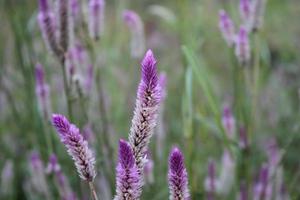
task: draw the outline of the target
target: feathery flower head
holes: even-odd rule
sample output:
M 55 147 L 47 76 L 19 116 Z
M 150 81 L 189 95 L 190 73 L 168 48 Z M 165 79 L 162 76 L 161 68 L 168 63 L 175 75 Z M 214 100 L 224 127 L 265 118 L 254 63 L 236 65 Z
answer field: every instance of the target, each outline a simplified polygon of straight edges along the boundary
M 140 170 L 140 173 L 142 173 L 145 162 L 145 157 L 149 142 L 155 128 L 159 105 L 161 101 L 161 88 L 158 83 L 158 78 L 156 64 L 156 60 L 151 50 L 148 50 L 141 64 L 142 69 L 141 75 L 141 79 L 140 83 L 138 87 L 136 105 L 133 118 L 129 136 L 129 141 L 133 150 L 134 155 L 136 164 Z
M 137 165 L 136 167 L 135 162 L 132 150 L 130 145 L 124 140 L 120 140 L 119 143 L 119 159 L 118 164 L 116 170 L 116 195 L 114 199 L 115 200 L 138 200 L 139 197 L 141 193 L 141 176 L 139 175 Z
M 88 20 L 89 31 L 90 37 L 93 39 L 98 40 L 102 33 L 103 33 L 104 23 L 105 2 L 104 0 L 103 0 L 90 0 L 89 3 L 89 22 Z
M 145 50 L 145 42 L 144 25 L 140 17 L 136 12 L 129 10 L 125 10 L 123 13 L 123 19 L 126 24 L 130 30 L 131 32 L 131 39 L 130 44 L 131 56 L 134 58 L 138 58 L 142 56 Z
M 170 194 L 169 199 L 172 200 L 189 200 L 190 196 L 188 186 L 188 177 L 186 169 L 184 163 L 184 157 L 180 150 L 176 147 L 172 149 L 172 150 L 169 157 L 169 165 L 168 178 Z
M 230 17 L 229 16 L 226 12 L 225 10 L 220 10 L 219 13 L 219 27 L 221 32 L 223 36 L 223 37 L 229 46 L 229 47 L 233 46 L 235 39 L 235 29 L 234 24 Z
M 84 140 L 82 135 L 80 134 L 79 130 L 75 125 L 70 123 L 63 115 L 57 114 L 52 114 L 52 123 L 59 135 L 61 140 L 65 145 L 69 154 L 74 161 L 78 172 L 80 177 L 84 180 L 91 182 L 95 178 L 96 174 L 94 167 L 95 163 L 95 159 L 92 151 L 88 148 L 88 144 L 86 140 Z

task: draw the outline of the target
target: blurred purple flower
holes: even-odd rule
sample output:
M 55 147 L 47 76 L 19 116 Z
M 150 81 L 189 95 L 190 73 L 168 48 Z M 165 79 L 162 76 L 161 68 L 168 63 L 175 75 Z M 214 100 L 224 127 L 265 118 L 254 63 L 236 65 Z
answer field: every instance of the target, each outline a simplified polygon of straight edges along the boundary
M 232 112 L 231 108 L 228 106 L 224 106 L 223 111 L 222 120 L 222 124 L 226 134 L 229 139 L 234 139 L 235 135 L 236 127 L 235 119 Z
M 138 200 L 141 193 L 141 186 L 142 186 L 141 182 L 142 180 L 140 174 L 138 173 L 138 169 L 135 163 L 135 158 L 134 158 L 132 150 L 129 144 L 125 141 L 120 139 L 119 144 L 119 159 L 118 164 L 116 170 L 116 195 L 114 199 L 115 200 Z
M 47 121 L 49 120 L 49 115 L 51 112 L 50 99 L 49 90 L 49 86 L 45 81 L 43 66 L 42 65 L 38 63 L 35 68 L 35 73 L 36 85 L 35 87 L 37 100 L 38 102 L 39 110 L 44 119 Z
M 148 150 L 147 155 L 146 162 L 144 168 L 144 178 L 146 183 L 153 184 L 154 182 L 154 178 L 153 171 L 154 163 L 152 159 L 149 151 Z
M 232 47 L 234 43 L 235 39 L 235 29 L 234 24 L 230 17 L 228 15 L 225 10 L 220 10 L 219 13 L 219 27 L 221 32 L 223 36 L 223 37 L 229 46 L 230 47 Z
M 70 36 L 69 37 L 70 25 L 70 7 L 69 0 L 57 0 L 57 8 L 58 14 L 57 12 L 58 19 L 58 23 L 59 27 L 58 28 L 59 38 L 58 43 L 64 54 L 67 52 L 69 44 Z
M 242 149 L 247 149 L 249 146 L 247 131 L 245 128 L 246 127 L 240 127 L 239 132 L 239 147 Z
M 105 9 L 105 1 L 103 0 L 90 0 L 89 3 L 89 19 L 88 24 L 90 37 L 95 40 L 98 40 L 101 35 L 102 35 L 104 26 L 104 19 L 105 13 L 104 15 Z
M 236 42 L 235 53 L 237 58 L 240 63 L 244 66 L 248 64 L 250 60 L 250 46 L 249 42 L 248 33 L 246 29 L 247 28 L 242 27 L 241 26 L 238 34 L 236 38 Z
M 132 148 L 135 159 L 136 164 L 141 174 L 143 173 L 144 164 L 146 152 L 154 129 L 156 125 L 156 120 L 157 118 L 159 105 L 161 100 L 161 88 L 158 83 L 158 77 L 156 65 L 156 60 L 151 50 L 148 50 L 141 64 L 142 66 L 141 79 L 140 83 L 138 87 L 136 103 L 134 114 L 132 121 L 132 125 L 130 129 L 129 140 L 130 144 Z
M 252 0 L 251 5 L 252 8 L 251 9 L 252 13 L 251 14 L 252 21 L 253 31 L 256 31 L 262 27 L 263 23 L 263 19 L 265 11 L 266 3 L 267 0 Z
M 210 160 L 208 166 L 208 174 L 205 180 L 204 187 L 205 185 L 205 189 L 207 192 L 207 200 L 213 200 L 214 198 L 216 187 L 216 171 L 215 162 L 212 160 Z
M 134 58 L 138 58 L 142 56 L 145 50 L 145 42 L 144 25 L 140 17 L 136 12 L 129 10 L 125 10 L 123 13 L 123 19 L 126 24 L 131 32 L 131 37 L 130 46 L 131 56 Z
M 242 21 L 244 25 L 244 26 L 248 28 L 249 24 L 250 26 L 251 20 L 251 13 L 252 15 L 251 7 L 252 9 L 250 0 L 240 0 L 240 14 Z M 250 30 L 249 28 L 248 30 Z
M 248 200 L 248 196 L 247 187 L 245 183 L 246 182 L 242 182 L 240 186 L 240 190 L 238 198 L 238 200 Z
M 95 163 L 95 159 L 92 151 L 88 148 L 88 144 L 86 140 L 84 140 L 82 135 L 80 134 L 79 130 L 75 125 L 70 123 L 63 115 L 57 114 L 52 114 L 52 123 L 59 135 L 61 140 L 65 145 L 69 154 L 73 159 L 78 172 L 80 177 L 84 180 L 91 182 L 95 178 L 96 174 L 94 167 Z
M 61 57 L 61 52 L 63 51 L 59 47 L 57 43 L 56 31 L 56 27 L 55 18 L 53 12 L 50 7 L 49 4 L 48 0 L 39 0 L 39 7 L 38 20 L 39 24 L 43 37 L 44 40 L 47 46 L 56 56 Z
M 265 199 L 268 186 L 269 174 L 269 170 L 267 165 L 265 164 L 264 164 L 261 169 L 259 174 L 259 178 L 258 182 L 254 185 L 253 200 L 261 200 Z
M 169 198 L 171 200 L 189 200 L 190 196 L 188 186 L 188 177 L 186 169 L 184 163 L 184 157 L 180 150 L 176 147 L 172 149 L 172 150 L 169 157 L 169 163 L 168 178 L 170 195 Z

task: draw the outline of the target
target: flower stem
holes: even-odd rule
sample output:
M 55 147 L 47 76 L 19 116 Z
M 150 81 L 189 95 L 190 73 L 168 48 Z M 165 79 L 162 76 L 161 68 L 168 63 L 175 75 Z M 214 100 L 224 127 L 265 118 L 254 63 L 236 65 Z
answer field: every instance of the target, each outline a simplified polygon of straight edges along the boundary
M 97 194 L 93 183 L 91 180 L 89 183 L 89 186 L 91 191 L 91 195 L 93 200 L 98 200 Z

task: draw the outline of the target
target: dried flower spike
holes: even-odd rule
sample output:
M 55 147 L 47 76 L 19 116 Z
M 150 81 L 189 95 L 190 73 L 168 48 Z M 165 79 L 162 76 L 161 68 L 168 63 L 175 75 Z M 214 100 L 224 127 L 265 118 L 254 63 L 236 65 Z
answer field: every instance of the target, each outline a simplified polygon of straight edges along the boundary
M 57 114 L 52 114 L 52 121 L 53 125 L 58 133 L 62 142 L 63 142 L 66 147 L 69 154 L 74 161 L 79 175 L 82 179 L 87 181 L 92 182 L 96 175 L 94 167 L 95 163 L 95 159 L 92 152 L 88 147 L 87 141 L 83 139 L 83 137 L 80 133 L 78 128 L 74 124 L 70 124 L 70 122 L 63 115 Z
M 246 29 L 247 28 L 241 27 L 237 36 L 236 41 L 235 53 L 237 58 L 241 65 L 245 66 L 249 63 L 250 59 L 250 47 L 249 42 L 248 33 Z
M 168 178 L 170 194 L 169 199 L 172 200 L 189 200 L 190 196 L 188 186 L 188 178 L 186 169 L 184 163 L 184 157 L 180 150 L 176 147 L 172 149 L 172 150 L 169 157 L 169 165 Z
M 104 19 L 105 5 L 105 1 L 103 0 L 90 0 L 89 3 L 89 19 L 88 23 L 89 29 L 89 33 L 91 38 L 97 40 L 99 39 L 103 32 L 104 24 Z
M 144 25 L 141 19 L 137 13 L 133 11 L 129 10 L 125 10 L 123 14 L 123 19 L 126 24 L 130 30 L 131 31 L 131 35 L 130 46 L 131 56 L 134 58 L 138 58 L 142 56 L 145 50 L 145 42 Z
M 56 27 L 55 18 L 53 13 L 49 5 L 49 4 L 48 0 L 39 0 L 39 9 L 38 20 L 39 24 L 43 37 L 44 40 L 47 46 L 56 56 L 60 57 L 62 52 L 60 48 L 59 48 L 57 44 L 56 31 Z
M 158 77 L 156 65 L 156 60 L 151 50 L 148 50 L 141 64 L 142 68 L 140 85 L 138 87 L 136 105 L 133 118 L 129 136 L 129 141 L 132 148 L 135 159 L 136 164 L 141 174 L 143 170 L 145 161 L 145 157 L 149 142 L 155 128 L 159 105 L 161 100 L 161 88 L 158 82 Z
M 219 27 L 221 32 L 223 36 L 223 37 L 229 46 L 230 47 L 232 47 L 234 43 L 235 39 L 235 29 L 234 24 L 230 17 L 228 15 L 225 10 L 220 10 L 219 13 Z
M 141 177 L 138 172 L 138 169 L 135 163 L 135 161 L 131 147 L 126 141 L 120 139 L 119 144 L 119 159 L 118 164 L 116 170 L 116 195 L 114 199 L 115 200 L 138 200 L 141 193 Z

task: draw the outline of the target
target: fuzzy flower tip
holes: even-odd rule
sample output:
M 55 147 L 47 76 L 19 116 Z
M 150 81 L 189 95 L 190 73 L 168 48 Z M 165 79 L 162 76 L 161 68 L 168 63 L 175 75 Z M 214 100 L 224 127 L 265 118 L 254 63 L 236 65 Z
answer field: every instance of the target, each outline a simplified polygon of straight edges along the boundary
M 247 64 L 250 60 L 250 46 L 249 42 L 248 33 L 245 27 L 240 27 L 240 29 L 236 39 L 236 44 L 235 53 L 238 60 L 242 65 L 247 65 Z
M 219 27 L 223 37 L 227 43 L 229 47 L 233 46 L 235 38 L 235 29 L 234 24 L 230 17 L 229 16 L 226 12 L 225 10 L 220 10 L 219 13 Z
M 92 152 L 88 147 L 87 141 L 83 139 L 83 137 L 80 133 L 78 128 L 73 124 L 70 123 L 63 115 L 57 114 L 52 114 L 52 121 L 53 125 L 58 133 L 62 142 L 63 142 L 66 147 L 69 154 L 74 161 L 79 175 L 82 179 L 87 181 L 91 181 L 95 178 L 96 174 L 94 167 L 95 163 L 95 159 Z
M 129 144 L 124 140 L 120 140 L 119 143 L 119 159 L 118 164 L 116 170 L 116 195 L 114 199 L 115 200 L 137 200 L 139 197 L 141 192 L 140 187 L 141 189 L 141 180 L 135 162 L 132 150 Z
M 145 162 L 145 157 L 149 142 L 154 130 L 156 123 L 158 112 L 159 105 L 161 101 L 161 88 L 158 82 L 158 76 L 156 66 L 156 60 L 151 50 L 148 50 L 141 64 L 142 68 L 141 76 L 141 80 L 138 88 L 137 95 L 136 105 L 133 118 L 129 136 L 129 141 L 132 148 L 135 159 L 136 164 L 141 172 L 142 173 Z
M 184 157 L 180 150 L 179 149 L 175 147 L 171 152 L 169 159 L 169 169 L 168 176 L 170 195 L 169 200 L 189 200 L 190 196 L 188 186 L 188 178 L 186 169 L 184 163 Z

